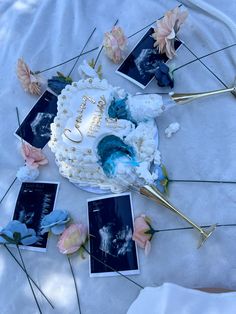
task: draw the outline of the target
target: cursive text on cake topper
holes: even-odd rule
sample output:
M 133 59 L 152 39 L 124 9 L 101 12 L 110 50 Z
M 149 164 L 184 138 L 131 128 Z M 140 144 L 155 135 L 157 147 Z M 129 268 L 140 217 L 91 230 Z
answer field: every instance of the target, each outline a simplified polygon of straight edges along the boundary
M 94 104 L 97 102 L 91 97 L 86 95 L 85 94 L 82 98 L 82 104 L 81 102 L 79 113 L 77 117 L 76 118 L 75 127 L 77 131 L 79 134 L 79 139 L 74 139 L 69 136 L 72 132 L 71 129 L 67 128 L 64 129 L 63 133 L 65 137 L 74 143 L 81 143 L 83 140 L 83 134 L 80 129 L 80 126 L 82 122 L 83 113 L 86 108 L 87 102 L 88 101 L 89 101 Z
M 104 96 L 103 94 L 100 98 L 99 102 L 98 100 L 97 108 L 93 115 L 91 125 L 90 123 L 89 129 L 87 133 L 87 136 L 94 137 L 94 133 L 98 131 L 101 125 L 102 118 L 106 103 L 106 101 Z

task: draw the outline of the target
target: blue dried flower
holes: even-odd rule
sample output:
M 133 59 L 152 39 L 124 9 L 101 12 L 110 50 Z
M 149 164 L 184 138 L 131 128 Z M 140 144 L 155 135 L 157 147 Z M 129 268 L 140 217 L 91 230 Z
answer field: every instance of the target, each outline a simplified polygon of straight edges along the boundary
M 158 166 L 155 171 L 156 171 L 158 175 L 158 179 L 155 182 L 155 184 L 158 189 L 161 193 L 167 193 L 168 191 L 168 184 L 169 182 L 167 173 L 166 169 L 164 165 L 160 165 L 162 166 Z
M 168 66 L 163 62 L 159 62 L 158 65 L 158 66 L 155 72 L 155 77 L 157 81 L 158 86 L 163 87 L 169 87 L 173 88 L 174 87 L 174 83 L 173 76 Z
M 61 234 L 65 229 L 66 227 L 66 223 L 70 221 L 70 218 L 68 212 L 64 210 L 54 210 L 49 214 L 44 216 L 44 217 L 41 223 L 41 230 L 42 228 L 41 234 L 43 234 L 50 231 L 54 234 L 57 235 Z
M 65 87 L 67 85 L 72 83 L 72 79 L 68 76 L 67 77 L 62 74 L 61 72 L 57 72 L 57 76 L 54 76 L 50 79 L 48 79 L 48 85 L 56 94 L 60 94 L 61 92 Z
M 39 238 L 36 234 L 35 230 L 30 228 L 28 229 L 26 225 L 17 220 L 13 220 L 7 224 L 7 226 L 0 231 L 0 244 L 14 244 L 18 245 L 20 244 L 27 245 L 31 245 L 35 243 L 39 240 Z

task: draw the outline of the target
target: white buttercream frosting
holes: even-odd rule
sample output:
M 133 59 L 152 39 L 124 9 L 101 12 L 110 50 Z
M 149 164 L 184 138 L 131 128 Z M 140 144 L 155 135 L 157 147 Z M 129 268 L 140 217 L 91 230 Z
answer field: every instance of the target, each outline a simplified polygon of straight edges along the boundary
M 121 119 L 115 120 L 108 117 L 107 112 L 112 99 L 117 98 L 121 98 L 128 94 L 123 90 L 116 87 L 112 87 L 106 80 L 100 80 L 96 78 L 77 81 L 66 87 L 58 97 L 58 112 L 51 126 L 52 135 L 49 144 L 50 148 L 54 152 L 57 165 L 61 174 L 72 182 L 83 186 L 98 187 L 102 189 L 110 188 L 114 192 L 119 192 L 126 189 L 130 185 L 138 183 L 142 184 L 145 182 L 151 183 L 157 177 L 149 171 L 152 161 L 158 159 L 157 146 L 155 139 L 157 132 L 157 127 L 154 118 L 162 112 L 162 100 L 160 96 L 156 95 L 145 95 L 134 97 L 128 95 L 127 104 L 133 119 L 138 122 L 136 125 L 130 121 Z M 97 156 L 97 146 L 100 140 L 107 135 L 115 135 L 119 137 L 127 144 L 133 147 L 135 152 L 138 166 L 130 166 L 121 162 L 117 164 L 116 170 L 117 176 L 122 180 L 107 177 L 99 163 L 99 156 Z M 84 106 L 83 96 L 88 97 Z M 93 125 L 98 125 L 94 129 Z
M 171 123 L 165 130 L 165 134 L 167 138 L 169 138 L 180 129 L 180 124 L 177 122 L 173 122 L 175 123 Z
M 136 94 L 138 95 L 128 97 L 128 104 L 131 114 L 132 118 L 133 118 L 138 122 L 145 121 L 156 118 L 158 116 L 163 112 L 164 108 L 162 98 L 160 95 L 156 94 Z

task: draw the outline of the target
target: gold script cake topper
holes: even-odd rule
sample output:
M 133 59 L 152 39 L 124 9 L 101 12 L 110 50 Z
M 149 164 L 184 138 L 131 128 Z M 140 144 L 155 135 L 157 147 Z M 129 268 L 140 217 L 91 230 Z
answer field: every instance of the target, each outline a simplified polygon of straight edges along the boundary
M 69 136 L 72 132 L 71 129 L 67 128 L 65 128 L 63 133 L 65 137 L 74 143 L 81 143 L 83 140 L 83 134 L 80 129 L 80 126 L 82 122 L 83 113 L 86 108 L 87 102 L 88 101 L 89 101 L 94 104 L 97 102 L 91 97 L 86 95 L 85 94 L 82 98 L 82 104 L 81 102 L 79 113 L 77 117 L 76 118 L 75 127 L 79 134 L 80 135 L 80 139 L 74 139 Z
M 106 103 L 106 101 L 104 95 L 102 95 L 99 100 L 97 105 L 97 109 L 93 115 L 92 120 L 92 121 L 89 127 L 89 131 L 87 132 L 87 136 L 94 137 L 94 133 L 98 131 L 101 125 L 102 118 Z

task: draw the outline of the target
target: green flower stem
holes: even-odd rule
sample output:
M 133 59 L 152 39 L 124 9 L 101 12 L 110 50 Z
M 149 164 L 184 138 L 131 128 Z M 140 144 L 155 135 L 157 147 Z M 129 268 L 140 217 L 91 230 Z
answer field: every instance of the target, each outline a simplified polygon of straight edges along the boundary
M 79 314 L 83 313 L 81 311 L 81 309 L 79 297 L 78 288 L 77 286 L 75 277 L 72 265 L 71 260 L 69 256 L 70 255 L 67 255 L 68 263 L 69 261 L 70 268 L 72 275 L 73 279 L 76 292 L 77 301 L 79 310 Z
M 188 179 L 168 179 L 168 182 L 171 183 L 212 183 L 216 184 L 214 183 L 221 184 L 235 184 L 236 182 L 236 181 L 231 181 L 225 180 L 227 181 L 221 180 L 196 180 L 192 179 L 194 180 Z
M 199 61 L 204 58 L 205 58 L 214 54 L 222 51 L 232 47 L 236 45 L 236 43 L 229 45 L 223 48 L 219 49 L 207 54 L 195 59 L 184 64 L 172 70 L 172 74 L 173 73 L 178 70 L 184 67 L 197 61 Z
M 45 69 L 40 71 L 35 71 L 34 74 L 40 74 L 50 70 L 58 67 L 65 64 L 70 62 L 84 55 L 86 55 L 98 49 L 99 49 L 99 47 L 95 47 L 95 48 L 89 50 L 85 52 L 81 53 L 80 54 L 65 61 L 61 63 L 51 67 Z
M 198 61 L 214 76 L 224 87 L 228 88 L 228 87 L 214 72 L 200 59 L 198 57 L 186 44 L 182 42 L 183 46 L 194 56 L 197 60 Z M 177 40 L 181 40 L 177 37 L 176 38 Z
M 156 23 L 156 21 L 161 19 L 165 16 L 161 16 L 161 17 L 149 24 L 144 27 L 136 32 L 129 36 L 127 37 L 130 38 L 134 36 L 144 30 L 149 27 L 155 23 Z M 179 7 L 179 8 L 183 5 L 181 4 L 177 6 Z
M 17 179 L 17 177 L 15 177 L 9 186 L 7 190 L 3 196 L 0 201 L 0 205 L 10 190 L 12 186 L 13 186 Z M 20 127 L 20 120 L 18 107 L 16 107 L 16 111 L 17 117 L 18 127 Z M 23 145 L 23 138 L 22 134 L 20 134 L 21 136 L 21 141 Z
M 102 45 L 96 57 L 94 64 L 94 70 L 95 68 L 95 67 L 97 63 L 101 53 L 104 47 L 104 45 Z M 119 20 L 117 19 L 115 23 L 114 22 L 113 27 L 116 26 Z
M 2 197 L 0 201 L 0 205 L 10 190 L 11 188 L 14 184 L 17 179 L 16 176 L 13 181 L 12 181 L 4 195 Z
M 42 312 L 39 304 L 34 291 L 32 285 L 31 280 L 30 282 L 30 278 L 26 269 L 26 268 L 22 255 L 20 251 L 19 246 L 17 243 L 16 246 L 22 263 L 22 264 L 25 271 L 26 276 L 32 292 L 37 306 L 40 314 L 42 314 Z
M 145 288 L 133 280 L 131 279 L 127 276 L 123 274 L 119 271 L 118 271 L 112 267 L 105 263 L 101 260 L 89 252 L 89 251 L 83 244 L 82 246 L 83 248 L 92 258 L 108 268 L 114 272 L 115 272 L 124 278 L 131 282 L 135 285 L 142 289 L 143 289 Z
M 79 56 L 76 58 L 76 60 L 69 73 L 67 76 L 69 77 L 73 71 L 81 55 L 84 51 L 84 49 L 85 49 L 87 45 L 94 33 L 96 29 L 96 27 L 95 27 L 87 40 L 82 49 Z
M 27 272 L 23 267 L 18 260 L 10 250 L 6 244 L 4 244 L 4 246 L 9 253 L 13 258 L 15 261 L 26 275 L 28 274 L 29 279 L 30 279 L 35 286 L 46 300 L 53 309 L 54 309 L 54 307 L 50 300 L 47 297 L 37 284 L 34 280 Z

